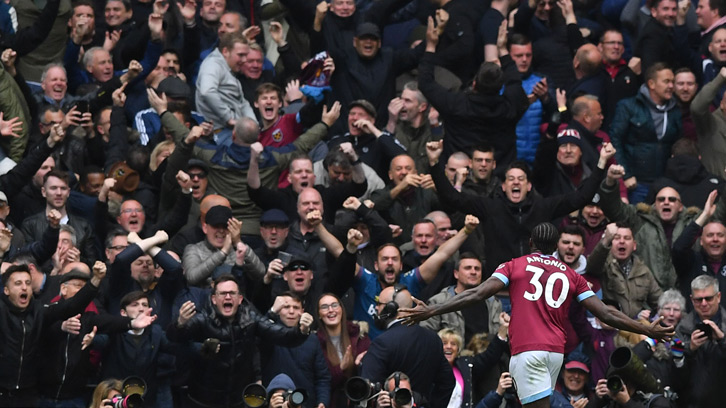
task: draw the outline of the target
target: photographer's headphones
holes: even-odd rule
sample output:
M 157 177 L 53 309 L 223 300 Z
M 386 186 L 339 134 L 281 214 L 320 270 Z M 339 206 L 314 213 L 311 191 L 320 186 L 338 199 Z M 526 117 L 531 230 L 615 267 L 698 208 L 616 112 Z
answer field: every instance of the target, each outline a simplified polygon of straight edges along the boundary
M 388 319 L 395 318 L 398 312 L 399 306 L 396 302 L 396 297 L 402 290 L 407 290 L 407 285 L 398 283 L 393 286 L 394 290 L 391 301 L 387 302 L 379 315 L 379 318 L 384 319 Z M 397 373 L 399 377 L 396 377 L 396 388 L 398 388 L 398 383 L 400 380 L 400 373 Z

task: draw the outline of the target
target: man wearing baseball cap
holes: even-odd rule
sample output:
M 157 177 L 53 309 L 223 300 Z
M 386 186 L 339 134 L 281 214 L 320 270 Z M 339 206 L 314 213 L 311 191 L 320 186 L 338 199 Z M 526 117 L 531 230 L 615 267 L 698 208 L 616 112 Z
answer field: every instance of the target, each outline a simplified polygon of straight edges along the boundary
M 185 248 L 183 258 L 184 273 L 188 283 L 195 286 L 206 286 L 213 279 L 224 274 L 233 273 L 237 270 L 234 266 L 242 268 L 239 272 L 249 274 L 257 279 L 261 279 L 265 271 L 264 266 L 251 249 L 240 240 L 240 229 L 242 223 L 233 217 L 231 209 L 226 206 L 218 205 L 210 208 L 201 227 L 205 235 L 205 239 L 195 244 L 189 245 Z
M 359 160 L 372 168 L 383 180 L 387 175 L 388 165 L 394 156 L 406 153 L 402 146 L 396 143 L 394 137 L 386 131 L 382 131 L 375 126 L 377 115 L 375 107 L 368 101 L 364 99 L 358 99 L 350 103 L 347 119 L 348 131 L 342 135 L 334 136 L 328 144 L 329 150 L 339 150 L 344 143 L 351 143 Z
M 382 41 L 380 28 L 375 23 L 365 22 L 356 26 L 353 42 L 354 47 L 330 53 L 338 68 L 330 80 L 335 99 L 340 101 L 353 115 L 355 106 L 361 107 L 360 99 L 370 103 L 370 107 L 361 108 L 368 113 L 366 117 L 355 117 L 354 123 L 360 119 L 366 118 L 370 123 L 358 122 L 357 126 L 367 134 L 373 134 L 376 140 L 380 135 L 380 128 L 386 124 L 388 119 L 388 103 L 396 96 L 395 77 L 416 67 L 423 54 L 424 46 L 420 45 L 413 49 L 406 47 L 399 49 L 381 48 Z M 383 178 L 386 169 L 371 165 L 364 156 L 363 161 L 376 170 Z M 333 130 L 340 133 L 342 127 L 337 125 Z M 350 127 L 352 119 L 349 114 L 348 129 L 352 134 Z M 401 153 L 397 153 L 387 157 L 390 158 Z M 348 115 L 345 110 L 342 115 Z
M 589 393 L 587 386 L 590 374 L 590 369 L 587 363 L 587 357 L 573 353 L 570 360 L 566 363 L 562 376 L 560 389 L 559 383 L 557 389 L 553 394 L 552 398 L 555 402 L 562 401 L 566 407 L 570 404 L 574 407 L 579 407 L 587 404 Z M 559 405 L 552 404 L 554 407 Z

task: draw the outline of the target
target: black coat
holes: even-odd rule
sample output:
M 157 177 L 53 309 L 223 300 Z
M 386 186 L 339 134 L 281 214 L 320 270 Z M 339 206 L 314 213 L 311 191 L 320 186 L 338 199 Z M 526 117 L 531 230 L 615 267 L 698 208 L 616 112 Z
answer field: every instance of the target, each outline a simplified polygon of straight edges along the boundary
M 544 198 L 531 191 L 523 201 L 517 204 L 513 203 L 501 192 L 491 198 L 457 192 L 444 174 L 443 166 L 440 161 L 432 169 L 432 176 L 441 202 L 446 205 L 455 206 L 463 212 L 477 216 L 481 222 L 479 227 L 487 238 L 486 253 L 485 277 L 489 276 L 499 264 L 520 256 L 530 253 L 529 241 L 531 231 L 538 223 L 550 221 L 579 209 L 590 202 L 605 174 L 604 170 L 596 167 L 579 189 L 571 193 Z
M 181 342 L 203 342 L 210 337 L 220 340 L 220 351 L 211 357 L 194 356 L 192 376 L 189 386 L 189 397 L 211 406 L 221 407 L 238 406 L 242 400 L 244 387 L 260 378 L 259 356 L 257 356 L 256 343 L 258 337 L 265 342 L 291 346 L 299 345 L 307 338 L 296 328 L 290 328 L 271 322 L 244 299 L 233 321 L 231 322 L 217 315 L 216 310 L 210 314 L 197 312 L 184 326 L 179 327 L 175 322 L 166 330 L 169 340 Z
M 660 190 L 665 187 L 672 187 L 680 194 L 683 205 L 687 207 L 695 206 L 701 208 L 704 204 L 712 190 L 716 190 L 721 191 L 726 182 L 720 177 L 708 172 L 697 157 L 685 156 L 676 156 L 668 159 L 663 177 L 656 179 L 651 185 L 646 201 L 648 203 L 654 202 L 655 197 Z
M 452 92 L 437 83 L 434 78 L 434 64 L 437 57 L 431 53 L 426 53 L 419 66 L 419 89 L 429 101 L 440 113 L 445 129 L 444 150 L 441 160 L 445 161 L 452 153 L 459 151 L 470 152 L 472 147 L 483 142 L 489 142 L 495 149 L 495 157 L 498 166 L 504 167 L 516 158 L 516 125 L 529 106 L 527 97 L 521 85 L 521 77 L 510 57 L 506 56 L 501 59 L 505 82 L 503 94 L 484 95 L 476 92 Z
M 41 353 L 42 339 L 48 327 L 54 322 L 62 320 L 81 312 L 97 294 L 97 288 L 88 283 L 73 298 L 49 305 L 44 307 L 39 300 L 32 300 L 27 308 L 23 311 L 18 311 L 4 294 L 0 300 L 0 391 L 9 390 L 27 391 L 35 389 L 38 379 L 38 371 L 42 365 Z
M 394 324 L 372 342 L 362 362 L 361 376 L 375 382 L 383 383 L 388 376 L 397 370 L 409 375 L 412 390 L 422 395 L 430 403 L 425 407 L 438 408 L 443 408 L 447 406 L 455 384 L 452 368 L 444 357 L 442 343 L 437 334 L 432 331 L 416 325 L 412 326 L 404 326 L 400 322 Z

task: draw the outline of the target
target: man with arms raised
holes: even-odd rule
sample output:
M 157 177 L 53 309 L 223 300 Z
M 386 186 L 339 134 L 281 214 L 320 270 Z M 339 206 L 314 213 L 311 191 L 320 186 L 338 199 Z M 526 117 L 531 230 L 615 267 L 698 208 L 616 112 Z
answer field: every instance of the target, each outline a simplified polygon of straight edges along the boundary
M 512 355 L 510 370 L 518 387 L 517 392 L 520 400 L 526 408 L 550 407 L 549 398 L 563 362 L 563 355 L 565 339 L 564 324 L 568 319 L 569 310 L 574 298 L 580 302 L 598 318 L 611 326 L 660 339 L 674 334 L 673 327 L 662 327 L 659 319 L 650 326 L 642 325 L 618 311 L 606 307 L 592 292 L 583 278 L 563 263 L 548 255 L 556 249 L 559 234 L 555 226 L 546 222 L 533 227 L 530 243 L 533 253 L 500 265 L 492 276 L 476 288 L 470 289 L 448 301 L 436 306 L 428 306 L 416 299 L 416 308 L 401 311 L 410 323 L 424 320 L 432 316 L 458 310 L 486 299 L 505 288 L 509 290 L 512 306 L 510 329 L 510 340 Z

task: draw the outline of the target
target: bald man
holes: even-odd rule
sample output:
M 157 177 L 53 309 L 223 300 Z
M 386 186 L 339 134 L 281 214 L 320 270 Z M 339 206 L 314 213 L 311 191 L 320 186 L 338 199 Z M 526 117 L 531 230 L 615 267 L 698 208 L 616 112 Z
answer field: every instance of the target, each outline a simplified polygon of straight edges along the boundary
M 378 299 L 376 325 L 387 329 L 373 341 L 362 361 L 361 376 L 375 382 L 384 382 L 388 375 L 397 370 L 409 374 L 412 389 L 426 398 L 432 407 L 446 407 L 455 385 L 455 381 L 451 367 L 444 357 L 442 344 L 436 333 L 418 325 L 406 326 L 401 324 L 398 314 L 398 309 L 413 306 L 411 295 L 405 285 L 398 284 L 382 289 Z M 426 356 L 427 364 L 420 364 L 421 356 Z
M 594 44 L 587 43 L 579 47 L 573 59 L 573 69 L 575 73 L 576 82 L 567 90 L 567 97 L 574 98 L 586 94 L 596 95 L 599 99 L 604 99 L 606 82 L 605 77 L 601 75 L 602 54 Z

